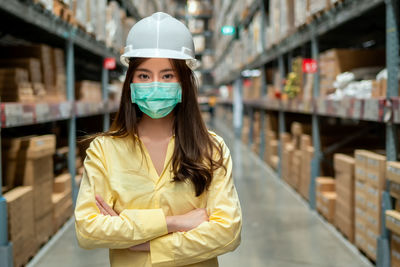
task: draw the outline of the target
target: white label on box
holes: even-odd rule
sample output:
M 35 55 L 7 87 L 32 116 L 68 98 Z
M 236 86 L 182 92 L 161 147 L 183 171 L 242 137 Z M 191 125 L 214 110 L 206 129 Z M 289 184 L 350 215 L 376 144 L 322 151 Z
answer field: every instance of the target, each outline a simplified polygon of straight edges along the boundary
M 376 212 L 378 211 L 378 208 L 375 204 L 368 201 L 367 202 L 367 206 L 371 209 Z
M 377 182 L 378 180 L 378 179 L 377 175 L 376 175 L 372 173 L 368 173 L 367 177 L 371 180 Z

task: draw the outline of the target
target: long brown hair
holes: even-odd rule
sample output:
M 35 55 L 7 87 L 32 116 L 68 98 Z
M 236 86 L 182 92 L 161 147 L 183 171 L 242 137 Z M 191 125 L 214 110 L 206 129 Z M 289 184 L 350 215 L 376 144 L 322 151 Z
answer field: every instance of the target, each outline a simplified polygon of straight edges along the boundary
M 223 163 L 223 151 L 222 144 L 218 143 L 209 133 L 203 120 L 201 114 L 197 100 L 197 84 L 195 76 L 193 72 L 186 64 L 184 60 L 170 59 L 182 88 L 182 102 L 177 104 L 174 110 L 174 121 L 175 145 L 172 160 L 172 164 L 174 177 L 173 182 L 184 182 L 187 180 L 191 181 L 194 186 L 196 196 L 200 196 L 209 186 L 212 180 L 214 171 L 222 167 L 227 171 Z M 109 131 L 96 135 L 97 136 L 131 137 L 138 136 L 138 124 L 143 114 L 136 104 L 131 104 L 130 87 L 135 70 L 147 59 L 142 58 L 131 59 L 124 83 L 119 109 Z

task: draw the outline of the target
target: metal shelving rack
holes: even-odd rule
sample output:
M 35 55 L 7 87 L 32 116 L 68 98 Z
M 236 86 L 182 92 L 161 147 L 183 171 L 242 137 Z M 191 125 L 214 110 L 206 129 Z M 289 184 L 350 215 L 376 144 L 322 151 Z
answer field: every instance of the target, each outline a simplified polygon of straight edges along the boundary
M 49 103 L 31 104 L 9 103 L 0 103 L 0 129 L 41 123 L 64 120 L 68 120 L 68 144 L 69 148 L 68 165 L 71 176 L 72 192 L 72 197 L 75 205 L 78 189 L 75 184 L 75 177 L 76 119 L 82 117 L 97 115 L 103 115 L 103 130 L 108 130 L 110 122 L 110 118 L 109 114 L 118 110 L 118 103 L 110 102 L 108 99 L 107 89 L 108 81 L 108 70 L 102 68 L 102 84 L 103 102 L 98 104 L 89 105 L 75 100 L 74 90 L 75 82 L 74 71 L 75 48 L 78 48 L 99 58 L 114 57 L 119 63 L 119 53 L 113 49 L 109 48 L 102 42 L 97 41 L 93 37 L 81 30 L 63 21 L 48 11 L 44 10 L 36 5 L 29 4 L 25 2 L 13 0 L 0 0 L 0 10 L 12 16 L 17 20 L 28 23 L 40 31 L 46 32 L 46 36 L 54 39 L 61 40 L 65 43 L 67 88 L 67 102 L 56 104 Z M 13 266 L 12 245 L 8 240 L 7 211 L 7 203 L 0 190 L 0 266 L 9 267 Z M 139 20 L 140 16 L 131 1 L 121 0 L 122 4 L 135 19 Z M 7 111 L 11 109 L 17 109 L 22 111 L 18 116 L 11 118 Z M 25 110 L 29 112 L 28 120 L 24 114 Z M 0 189 L 2 185 L 2 179 L 0 179 Z M 0 161 L 0 175 L 2 166 Z
M 249 111 L 250 119 L 249 144 L 253 144 L 253 118 L 254 110 L 261 110 L 261 116 L 260 157 L 264 158 L 265 136 L 265 111 L 278 111 L 279 134 L 285 132 L 285 112 L 306 114 L 311 115 L 312 127 L 312 140 L 315 151 L 311 166 L 310 195 L 310 208 L 315 210 L 315 179 L 320 173 L 320 163 L 323 156 L 320 143 L 320 129 L 319 120 L 323 116 L 379 122 L 386 126 L 386 152 L 388 161 L 397 161 L 398 150 L 397 131 L 397 126 L 400 122 L 400 100 L 398 96 L 399 83 L 398 76 L 400 59 L 399 54 L 399 20 L 398 16 L 399 6 L 399 0 L 346 0 L 320 16 L 320 17 L 271 48 L 263 51 L 260 56 L 240 69 L 229 73 L 217 86 L 233 84 L 234 97 L 233 101 L 225 100 L 220 103 L 224 108 L 233 109 L 234 123 L 233 127 L 237 136 L 240 137 L 243 117 L 243 107 Z M 318 60 L 319 56 L 319 37 L 376 7 L 384 4 L 386 5 L 386 51 L 388 75 L 388 87 L 386 99 L 370 99 L 364 100 L 356 99 L 335 101 L 317 99 L 319 95 L 319 74 L 314 76 L 313 100 L 309 101 L 294 100 L 290 101 L 271 100 L 261 99 L 263 100 L 244 101 L 242 97 L 243 79 L 241 75 L 243 69 L 262 68 L 262 96 L 266 95 L 266 88 L 265 65 L 277 60 L 280 76 L 285 78 L 285 54 L 291 62 L 291 54 L 293 50 L 300 47 L 306 43 L 311 43 L 311 51 L 312 58 Z M 387 188 L 382 194 L 382 216 L 381 221 L 382 233 L 378 240 L 378 246 L 377 267 L 390 267 L 389 233 L 385 226 L 385 210 L 392 209 L 392 202 Z M 256 0 L 253 6 L 262 9 L 262 35 L 265 34 L 265 23 L 264 0 Z M 235 40 L 232 39 L 216 64 L 222 61 Z M 256 10 L 251 9 L 251 13 L 245 21 L 249 21 Z M 378 110 L 380 114 L 371 114 L 370 110 Z M 279 157 L 282 158 L 282 146 L 279 150 Z M 279 178 L 281 173 L 281 162 L 278 169 Z M 263 46 L 264 47 L 264 37 L 262 37 Z

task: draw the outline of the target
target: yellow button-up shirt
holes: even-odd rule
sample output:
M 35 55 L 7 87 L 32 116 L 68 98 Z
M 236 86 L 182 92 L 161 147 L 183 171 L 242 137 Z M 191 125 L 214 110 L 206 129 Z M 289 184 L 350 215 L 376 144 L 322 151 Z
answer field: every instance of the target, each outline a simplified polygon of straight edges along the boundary
M 212 182 L 208 190 L 198 197 L 195 196 L 194 187 L 191 182 L 171 182 L 173 176 L 171 160 L 174 148 L 174 137 L 169 141 L 163 173 L 159 176 L 143 143 L 137 138 L 138 144 L 143 148 L 144 158 L 139 147 L 133 145 L 134 140 L 129 138 L 99 137 L 93 140 L 86 152 L 87 156 L 84 162 L 85 171 L 82 179 L 75 210 L 75 223 L 78 242 L 81 247 L 86 249 L 101 248 L 108 248 L 111 267 L 172 266 L 218 266 L 217 256 L 235 249 L 240 243 L 240 236 L 242 223 L 240 203 L 232 178 L 232 163 L 230 153 L 222 138 L 211 132 L 209 133 L 223 145 L 223 154 L 225 170 L 221 168 L 215 171 Z M 168 233 L 165 217 L 187 213 L 196 208 L 206 208 L 209 216 L 209 222 L 204 222 L 194 229 L 184 232 Z M 95 194 L 100 195 L 120 216 L 102 215 L 96 205 Z M 130 252 L 129 247 L 143 243 L 150 240 L 150 252 Z

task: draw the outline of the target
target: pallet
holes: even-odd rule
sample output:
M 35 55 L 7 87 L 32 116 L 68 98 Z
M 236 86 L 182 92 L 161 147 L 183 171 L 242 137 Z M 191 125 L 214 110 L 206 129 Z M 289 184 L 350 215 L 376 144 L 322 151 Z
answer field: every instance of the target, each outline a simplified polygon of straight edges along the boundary
M 74 17 L 72 12 L 67 5 L 60 1 L 56 0 L 54 1 L 53 12 L 53 13 L 60 18 L 68 23 L 73 24 L 74 22 Z

